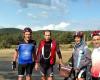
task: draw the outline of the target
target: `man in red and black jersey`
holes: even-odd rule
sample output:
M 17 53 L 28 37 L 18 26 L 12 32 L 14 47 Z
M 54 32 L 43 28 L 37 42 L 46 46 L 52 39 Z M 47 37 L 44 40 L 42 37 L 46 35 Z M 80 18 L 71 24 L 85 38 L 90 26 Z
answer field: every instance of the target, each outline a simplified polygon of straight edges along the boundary
M 40 63 L 40 67 L 42 78 L 41 76 L 41 80 L 53 80 L 53 67 L 55 63 L 56 56 L 56 52 L 57 52 L 59 59 L 59 64 L 63 65 L 62 64 L 62 57 L 58 44 L 57 46 L 57 42 L 55 40 L 51 39 L 51 31 L 47 30 L 45 30 L 44 33 L 44 37 L 45 39 L 40 41 L 40 43 L 38 47 L 37 55 L 37 59 L 35 67 L 36 71 L 38 67 L 38 63 Z

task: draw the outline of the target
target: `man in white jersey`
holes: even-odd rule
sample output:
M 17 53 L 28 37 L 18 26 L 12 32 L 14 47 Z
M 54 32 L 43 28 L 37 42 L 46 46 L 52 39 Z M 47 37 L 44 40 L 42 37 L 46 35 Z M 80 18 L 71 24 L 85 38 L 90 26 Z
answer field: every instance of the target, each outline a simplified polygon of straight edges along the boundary
M 92 69 L 91 67 L 92 80 L 100 80 L 100 30 L 96 31 L 93 31 L 91 37 L 92 35 L 92 41 L 94 48 L 91 56 L 92 60 Z

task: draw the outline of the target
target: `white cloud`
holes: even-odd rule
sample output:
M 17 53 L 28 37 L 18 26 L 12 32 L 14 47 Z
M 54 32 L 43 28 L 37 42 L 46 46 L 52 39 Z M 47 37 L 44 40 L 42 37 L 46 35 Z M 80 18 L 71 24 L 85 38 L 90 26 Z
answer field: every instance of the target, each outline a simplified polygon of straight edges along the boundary
M 48 13 L 46 11 L 42 11 L 42 12 L 38 14 L 34 14 L 30 12 L 29 11 L 26 15 L 30 18 L 33 19 L 37 19 L 42 18 L 40 17 L 47 18 L 48 17 Z
M 66 30 L 67 28 L 70 24 L 71 23 L 62 22 L 54 27 L 56 28 L 54 29 L 61 30 Z
M 35 27 L 29 27 L 34 31 L 43 30 L 42 27 L 38 27 L 34 26 Z
M 42 30 L 47 30 L 45 29 L 51 30 L 55 30 L 55 25 L 54 24 L 50 24 L 46 26 L 43 26 Z
M 22 24 L 24 25 L 21 24 L 14 27 L 16 28 L 23 29 L 26 27 L 30 27 L 33 31 L 44 30 L 48 29 L 49 30 L 54 30 L 67 31 L 78 31 L 83 30 L 81 31 L 94 30 L 100 30 L 100 26 L 99 22 L 97 26 L 97 24 L 92 25 L 86 24 L 82 23 L 84 24 L 79 23 L 65 22 L 61 22 L 58 24 L 51 24 L 44 26 L 40 26 L 30 25 L 26 25 Z M 12 25 L 6 25 L 6 27 L 3 25 L 1 26 L 0 27 L 1 28 L 11 28 Z M 7 27 L 7 26 L 8 26 L 9 27 Z M 95 27 L 94 28 L 94 26 L 95 26 Z
M 18 9 L 16 13 L 17 14 L 23 13 L 22 12 L 23 10 L 22 9 Z
M 58 24 L 52 24 L 45 26 L 43 26 L 43 30 L 47 29 L 52 30 L 63 30 L 61 31 L 67 30 L 67 27 L 71 24 L 66 22 L 62 22 Z
M 33 14 L 29 12 L 29 13 L 26 14 L 29 18 L 34 19 L 38 18 L 37 15 L 33 15 Z
M 46 11 L 42 11 L 41 15 L 39 16 L 44 17 L 48 17 L 48 13 Z
M 68 29 L 66 28 L 71 24 L 66 22 L 62 22 L 58 24 L 50 24 L 46 26 L 40 27 L 37 28 L 40 30 L 47 30 L 45 29 L 50 30 L 60 30 L 64 31 Z
M 28 26 L 24 25 L 18 25 L 14 28 L 24 29 L 24 28 Z
M 59 30 L 66 31 L 68 26 L 71 24 L 66 22 L 62 22 L 58 24 L 50 24 L 46 26 L 33 26 L 35 27 L 30 26 L 30 27 L 33 31 L 42 30 L 47 30 L 45 29 L 50 30 Z M 19 25 L 15 27 L 18 28 L 23 29 L 28 26 L 24 25 Z
M 27 13 L 27 16 L 31 16 L 30 17 L 34 15 L 31 13 Z

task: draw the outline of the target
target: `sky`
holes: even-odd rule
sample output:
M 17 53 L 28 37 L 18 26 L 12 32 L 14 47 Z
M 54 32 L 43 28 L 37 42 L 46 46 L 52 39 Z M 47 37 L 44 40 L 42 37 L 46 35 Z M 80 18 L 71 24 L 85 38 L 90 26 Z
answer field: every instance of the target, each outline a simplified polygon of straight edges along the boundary
M 22 29 L 26 27 L 28 27 L 32 28 L 33 31 L 48 29 L 53 30 L 70 31 L 77 31 L 82 30 L 80 31 L 96 30 L 100 30 L 100 0 L 0 0 L 0 28 L 13 28 L 11 27 Z

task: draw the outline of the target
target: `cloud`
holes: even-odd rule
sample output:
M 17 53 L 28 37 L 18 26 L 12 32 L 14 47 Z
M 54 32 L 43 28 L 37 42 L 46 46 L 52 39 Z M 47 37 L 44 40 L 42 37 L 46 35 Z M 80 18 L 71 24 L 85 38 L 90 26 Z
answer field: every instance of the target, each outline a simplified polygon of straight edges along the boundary
M 18 28 L 23 30 L 26 26 L 27 28 L 27 25 L 18 25 L 14 28 Z
M 86 31 L 92 30 L 90 31 L 95 30 L 100 30 L 100 22 L 99 24 L 100 19 L 90 19 L 92 20 L 88 19 L 90 20 L 86 19 L 88 20 L 76 21 L 70 21 L 71 25 L 70 23 L 70 27 L 68 27 L 68 30 L 77 31 L 81 31 L 79 30 Z
M 65 13 L 69 11 L 67 7 L 68 6 L 67 3 L 68 0 L 4 0 L 15 5 L 17 5 L 21 7 L 16 13 L 17 14 L 23 13 L 22 12 L 23 8 L 28 8 L 32 9 L 33 8 L 34 10 L 34 7 L 41 9 L 50 10 L 59 11 L 61 13 Z M 41 15 L 44 17 L 48 17 L 48 15 L 44 13 L 44 14 Z M 21 9 L 22 9 L 22 10 L 21 11 Z
M 31 19 L 38 19 L 38 16 L 37 15 L 33 15 L 33 13 L 28 12 L 26 15 Z
M 32 26 L 34 27 L 30 26 L 30 29 L 31 27 L 33 31 L 42 30 L 47 30 L 45 29 L 52 30 L 59 30 L 66 31 L 68 26 L 71 24 L 66 22 L 62 22 L 58 24 L 51 24 L 44 26 Z M 16 27 L 16 28 L 23 29 L 28 26 L 24 25 L 19 25 L 17 26 Z
M 16 13 L 17 14 L 19 14 L 23 12 L 23 10 L 22 9 L 18 9 Z
M 46 26 L 44 26 L 43 25 L 42 30 L 55 30 L 55 24 L 50 24 Z
M 30 12 L 29 11 L 26 15 L 30 18 L 33 19 L 46 18 L 48 17 L 48 13 L 46 11 L 42 11 L 42 12 L 38 14 L 34 14 Z
M 100 23 L 96 24 L 95 22 L 92 24 L 87 23 L 89 24 L 87 24 L 83 22 L 84 23 L 80 22 L 81 23 L 77 22 L 61 22 L 57 24 L 51 24 L 43 26 L 27 25 L 19 25 L 15 26 L 15 28 L 24 29 L 26 27 L 30 27 L 33 31 L 44 30 L 48 29 L 49 30 L 54 30 L 67 31 L 89 31 L 96 30 L 100 30 Z M 0 28 L 6 28 L 8 27 L 1 26 Z M 9 28 L 12 26 L 8 25 Z
M 27 8 L 29 4 L 34 4 L 41 5 L 50 6 L 51 5 L 51 1 L 53 0 L 15 0 L 18 1 L 20 5 L 24 8 Z
M 64 10 L 62 9 L 66 10 L 66 8 L 67 4 L 66 4 L 68 0 L 16 0 L 20 5 L 20 6 L 24 8 L 28 8 L 30 4 L 31 5 L 38 6 L 43 6 L 55 9 L 57 9 Z
M 48 17 L 48 13 L 46 11 L 42 11 L 41 16 L 42 17 Z
M 50 24 L 46 26 L 40 27 L 40 30 L 47 30 L 45 29 L 50 30 L 57 30 L 66 31 L 68 26 L 71 24 L 66 22 L 62 22 L 58 24 Z
M 87 31 L 91 30 L 89 31 L 96 30 L 100 30 L 100 24 L 95 24 L 97 25 L 93 24 L 94 25 L 90 24 L 90 26 L 88 22 L 88 24 L 76 22 L 71 23 L 73 22 L 61 22 L 58 24 L 51 24 L 43 26 L 38 26 L 32 25 L 27 27 L 30 27 L 33 31 L 44 30 L 54 30 L 67 31 Z M 19 25 L 17 26 L 16 27 L 16 28 L 23 29 L 28 26 L 26 25 Z
M 55 26 L 56 29 L 61 30 L 67 30 L 67 27 L 71 26 L 70 25 L 70 23 L 61 22 L 61 23 Z

